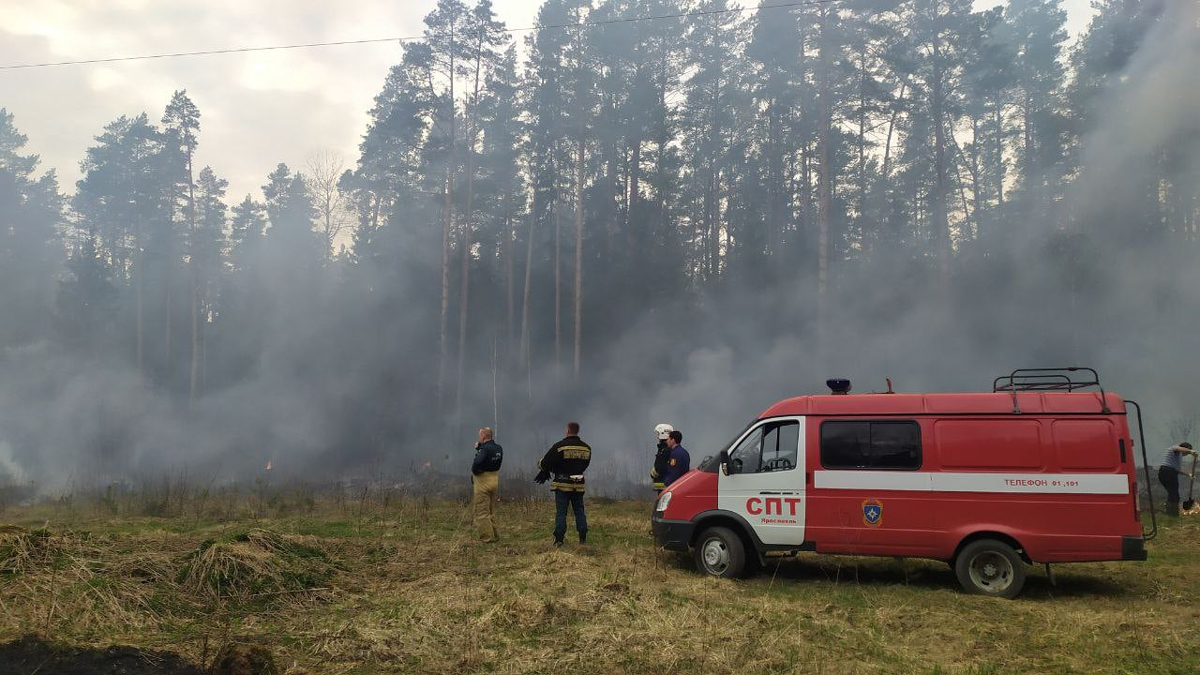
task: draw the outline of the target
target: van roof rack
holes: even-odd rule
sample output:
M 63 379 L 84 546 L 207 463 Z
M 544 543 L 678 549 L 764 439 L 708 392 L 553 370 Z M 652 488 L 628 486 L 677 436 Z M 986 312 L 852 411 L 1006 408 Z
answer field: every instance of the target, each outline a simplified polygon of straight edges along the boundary
M 1099 390 L 1103 414 L 1110 413 L 1103 387 L 1100 383 L 1098 374 L 1094 369 L 1087 367 L 1061 367 L 1059 368 L 1028 368 L 1015 370 L 1008 375 L 997 377 L 993 383 L 993 392 L 1012 392 L 1014 413 L 1019 414 L 1020 410 L 1017 399 L 1017 392 L 1040 391 L 1052 391 L 1069 392 L 1094 387 Z

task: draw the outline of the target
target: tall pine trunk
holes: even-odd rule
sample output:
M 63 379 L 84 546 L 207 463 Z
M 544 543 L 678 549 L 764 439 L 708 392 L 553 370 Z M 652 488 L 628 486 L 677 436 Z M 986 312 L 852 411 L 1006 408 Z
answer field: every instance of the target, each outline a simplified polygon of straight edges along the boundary
M 134 265 L 136 269 L 135 282 L 135 360 L 139 376 L 144 375 L 143 343 L 143 329 L 144 325 L 143 314 L 143 284 L 144 258 L 141 233 L 141 219 L 139 215 L 134 215 L 135 227 L 134 237 L 135 249 Z
M 981 169 L 979 158 L 980 154 L 979 149 L 980 121 L 978 115 L 973 113 L 971 118 L 972 140 L 972 150 L 970 159 L 971 165 L 970 169 L 972 177 L 972 199 L 974 203 L 976 238 L 982 238 L 981 234 L 984 227 L 983 221 L 986 217 L 985 197 L 980 174 Z M 984 216 L 980 215 L 981 210 L 985 211 Z
M 997 206 L 998 210 L 1002 209 L 1004 202 L 1004 181 L 1003 140 L 1003 122 L 1001 105 L 998 101 L 993 109 L 994 131 L 995 140 L 996 184 Z
M 514 230 L 511 205 L 505 217 L 503 250 L 504 260 L 506 308 L 506 344 L 504 354 L 506 358 L 511 358 L 513 348 L 515 327 L 514 286 L 514 273 L 513 246 Z
M 940 28 L 934 28 L 932 47 L 933 73 L 931 86 L 932 108 L 932 123 L 934 127 L 935 143 L 935 192 L 933 198 L 933 229 L 938 281 L 942 293 L 948 292 L 951 248 L 946 201 L 947 197 L 946 135 L 944 114 L 945 110 L 941 34 Z M 940 3 L 935 3 L 934 10 L 936 19 Z
M 466 348 L 468 331 L 470 278 L 470 262 L 472 242 L 473 194 L 475 171 L 475 147 L 479 124 L 478 119 L 481 66 L 483 43 L 483 34 L 481 30 L 476 44 L 473 93 L 470 100 L 472 109 L 467 128 L 467 179 L 465 211 L 462 216 L 462 242 L 460 291 L 458 356 L 456 386 L 456 400 L 455 404 L 456 418 L 461 421 L 466 360 Z
M 441 304 L 439 322 L 438 354 L 437 404 L 440 412 L 444 395 L 444 384 L 447 355 L 447 330 L 449 306 L 450 280 L 450 244 L 452 209 L 451 197 L 452 173 L 448 160 L 445 179 L 445 195 L 443 208 L 442 229 Z
M 561 225 L 557 216 L 557 194 L 552 198 L 551 207 L 551 218 L 554 229 L 554 249 L 553 253 L 554 271 L 554 360 L 553 369 L 556 383 L 560 382 L 561 376 L 560 370 L 561 364 L 561 249 L 560 243 L 561 235 Z
M 581 116 L 576 166 L 575 195 L 575 257 L 574 280 L 574 339 L 573 372 L 575 380 L 578 384 L 581 371 L 581 338 L 582 316 L 582 264 L 583 240 L 582 236 L 583 224 L 583 194 L 585 147 L 585 131 Z
M 189 263 L 189 283 L 191 318 L 191 350 L 189 388 L 189 406 L 193 405 L 197 396 L 200 358 L 200 354 L 198 272 L 197 268 L 198 262 L 196 236 L 196 216 L 193 171 L 193 151 L 189 149 L 187 159 L 189 207 L 189 229 L 191 248 L 191 253 Z
M 175 370 L 172 363 L 172 264 L 173 251 L 164 256 L 163 262 L 164 310 L 164 363 L 168 366 L 172 381 Z M 175 226 L 172 221 L 171 227 Z
M 867 132 L 866 125 L 866 77 L 865 50 L 860 50 L 859 55 L 860 70 L 858 120 L 858 141 L 857 145 L 858 153 L 858 193 L 857 218 L 859 222 L 859 230 L 860 244 L 863 250 L 867 250 L 868 226 L 865 216 L 867 208 L 867 195 L 866 154 L 865 149 L 866 143 L 865 136 Z
M 537 215 L 536 200 L 529 218 L 526 247 L 526 257 L 522 303 L 521 334 L 521 344 L 520 349 L 528 380 L 531 370 L 530 321 L 530 309 L 532 270 L 533 264 L 533 248 L 535 225 Z M 530 401 L 532 398 L 531 379 L 530 381 Z
M 1022 128 L 1025 160 L 1024 165 L 1024 174 L 1026 189 L 1031 201 L 1036 203 L 1039 190 L 1035 174 L 1035 159 L 1032 118 L 1032 98 L 1027 88 L 1025 92 L 1022 120 Z
M 445 374 L 448 356 L 447 333 L 449 307 L 451 252 L 451 238 L 453 222 L 453 212 L 452 191 L 454 179 L 454 150 L 456 139 L 456 106 L 454 88 L 455 59 L 454 22 L 450 23 L 449 76 L 449 123 L 450 135 L 446 161 L 445 190 L 443 212 L 441 285 L 441 304 L 439 320 L 437 394 L 437 407 L 440 414 L 443 409 L 445 390 Z
M 819 58 L 818 125 L 817 147 L 818 161 L 818 253 L 817 316 L 818 354 L 822 353 L 824 326 L 826 318 L 830 253 L 830 243 L 832 195 L 832 169 L 830 165 L 830 137 L 832 130 L 832 113 L 829 71 L 832 67 L 830 38 L 828 27 L 828 8 L 822 8 L 820 21 L 821 41 Z

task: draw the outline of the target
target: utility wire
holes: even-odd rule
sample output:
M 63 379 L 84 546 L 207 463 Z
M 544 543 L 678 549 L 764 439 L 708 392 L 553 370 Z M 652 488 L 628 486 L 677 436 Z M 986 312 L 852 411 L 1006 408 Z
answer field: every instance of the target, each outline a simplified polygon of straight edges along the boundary
M 257 46 L 116 57 L 49 62 L 0 65 L 0 70 L 15 70 L 175 58 L 314 48 L 321 47 L 397 42 L 407 42 L 432 38 L 449 37 L 450 33 L 440 34 L 430 34 L 322 42 L 301 43 L 285 45 Z M 751 7 L 740 7 L 635 17 L 619 18 L 503 29 L 496 32 L 512 34 L 548 29 L 582 28 L 647 21 L 685 18 L 714 15 L 831 4 L 843 0 L 799 0 L 791 2 L 769 4 L 765 3 Z

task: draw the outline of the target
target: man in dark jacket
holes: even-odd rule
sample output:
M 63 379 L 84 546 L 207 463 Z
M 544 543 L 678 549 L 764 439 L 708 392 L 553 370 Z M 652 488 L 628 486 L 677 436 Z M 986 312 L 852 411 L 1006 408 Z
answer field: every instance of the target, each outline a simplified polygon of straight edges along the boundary
M 482 540 L 488 543 L 498 541 L 498 536 L 493 517 L 493 506 L 498 494 L 498 473 L 501 467 L 503 455 L 503 448 L 494 441 L 494 434 L 492 428 L 484 427 L 479 430 L 479 438 L 472 467 L 474 521 Z
M 569 504 L 574 515 L 576 528 L 580 544 L 586 543 L 587 524 L 583 501 L 585 486 L 584 473 L 591 461 L 591 447 L 579 438 L 580 425 L 576 422 L 569 422 L 566 429 L 566 437 L 553 445 L 539 462 L 538 466 L 541 471 L 535 481 L 544 482 L 549 478 L 555 497 L 556 514 L 553 534 L 555 547 L 562 546 L 566 530 L 566 512 Z
M 667 487 L 680 478 L 690 470 L 690 456 L 687 450 L 682 445 L 682 432 L 673 429 L 668 436 L 667 443 L 670 449 L 667 472 L 664 477 L 664 483 Z

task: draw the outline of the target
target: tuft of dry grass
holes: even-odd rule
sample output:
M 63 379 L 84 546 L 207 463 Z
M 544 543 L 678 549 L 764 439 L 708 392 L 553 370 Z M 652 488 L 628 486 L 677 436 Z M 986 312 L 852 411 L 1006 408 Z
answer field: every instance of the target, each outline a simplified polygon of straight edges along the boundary
M 296 537 L 286 537 L 266 529 L 255 528 L 224 541 L 208 539 L 185 557 L 178 574 L 178 581 L 184 589 L 211 599 L 266 597 L 314 590 L 326 583 L 335 570 L 326 552 L 312 541 Z
M 0 573 L 19 574 L 48 566 L 57 554 L 57 547 L 49 531 L 45 529 L 32 530 L 18 526 L 0 526 Z

